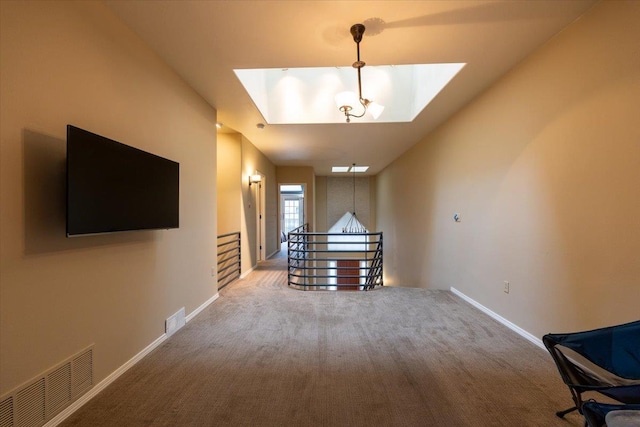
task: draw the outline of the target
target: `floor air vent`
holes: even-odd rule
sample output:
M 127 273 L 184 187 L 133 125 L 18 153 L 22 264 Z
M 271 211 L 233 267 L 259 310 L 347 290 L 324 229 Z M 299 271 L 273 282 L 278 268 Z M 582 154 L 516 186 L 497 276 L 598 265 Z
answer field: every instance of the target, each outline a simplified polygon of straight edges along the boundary
M 93 386 L 93 345 L 66 360 L 20 387 L 9 393 L 0 400 L 0 427 L 40 427 L 85 393 Z

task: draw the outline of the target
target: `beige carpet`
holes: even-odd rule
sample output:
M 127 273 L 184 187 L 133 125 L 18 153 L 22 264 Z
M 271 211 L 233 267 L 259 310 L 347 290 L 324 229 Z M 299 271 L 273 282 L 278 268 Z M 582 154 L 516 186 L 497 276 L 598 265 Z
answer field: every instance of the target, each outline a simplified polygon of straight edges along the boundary
M 571 405 L 569 390 L 561 383 L 549 355 L 449 292 L 402 288 L 381 288 L 367 292 L 305 292 L 287 288 L 282 258 L 266 262 L 246 279 L 235 282 L 220 292 L 220 298 L 150 355 L 137 364 L 62 424 L 66 426 L 517 426 L 582 426 L 581 416 L 574 412 L 561 421 L 553 412 Z

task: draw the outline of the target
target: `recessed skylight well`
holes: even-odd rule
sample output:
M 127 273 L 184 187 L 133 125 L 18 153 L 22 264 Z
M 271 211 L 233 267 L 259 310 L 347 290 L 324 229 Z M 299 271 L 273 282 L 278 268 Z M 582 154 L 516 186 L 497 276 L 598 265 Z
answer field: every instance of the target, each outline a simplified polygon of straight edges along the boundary
M 362 173 L 366 172 L 368 170 L 369 166 L 353 166 L 349 171 L 349 172 Z
M 348 172 L 350 168 L 349 166 L 333 166 L 332 168 L 332 172 L 337 173 L 341 173 Z
M 346 172 L 355 173 L 362 173 L 366 172 L 369 168 L 369 166 L 357 166 L 353 165 L 355 166 L 333 166 L 332 168 L 332 172 L 337 173 L 348 173 Z
M 344 114 L 335 108 L 335 95 L 344 91 L 357 91 L 357 81 L 354 76 L 353 67 L 339 67 L 251 69 L 234 69 L 236 75 L 265 119 L 268 124 L 304 124 L 345 123 Z M 411 122 L 422 111 L 465 65 L 464 63 L 446 63 L 444 64 L 428 64 L 368 66 L 362 68 L 363 96 L 385 106 L 384 110 L 376 121 L 368 115 L 357 121 L 362 122 L 390 123 L 395 122 Z

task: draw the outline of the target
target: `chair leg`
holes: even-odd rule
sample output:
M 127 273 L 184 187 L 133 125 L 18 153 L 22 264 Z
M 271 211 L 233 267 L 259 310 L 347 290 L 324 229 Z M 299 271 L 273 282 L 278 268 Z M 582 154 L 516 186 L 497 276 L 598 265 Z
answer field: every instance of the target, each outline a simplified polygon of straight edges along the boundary
M 561 411 L 556 412 L 557 417 L 562 418 L 567 414 L 574 411 L 578 409 L 577 405 L 576 407 L 575 405 L 574 407 Z

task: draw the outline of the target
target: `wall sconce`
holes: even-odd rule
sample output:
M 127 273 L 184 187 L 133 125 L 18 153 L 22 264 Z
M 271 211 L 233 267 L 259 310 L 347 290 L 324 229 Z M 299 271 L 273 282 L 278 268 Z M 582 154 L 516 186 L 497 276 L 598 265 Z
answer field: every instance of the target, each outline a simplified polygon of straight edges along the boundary
M 249 186 L 253 185 L 251 184 L 256 184 L 261 182 L 262 178 L 263 177 L 259 174 L 255 173 L 249 176 Z

